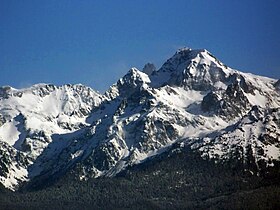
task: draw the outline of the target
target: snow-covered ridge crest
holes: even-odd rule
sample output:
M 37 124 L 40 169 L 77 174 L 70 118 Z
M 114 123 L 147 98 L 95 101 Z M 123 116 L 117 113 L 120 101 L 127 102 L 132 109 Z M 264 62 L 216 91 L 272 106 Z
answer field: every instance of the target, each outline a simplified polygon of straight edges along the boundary
M 25 178 L 27 181 L 27 167 L 40 155 L 53 139 L 52 135 L 57 135 L 69 133 L 80 129 L 89 123 L 85 121 L 89 116 L 93 108 L 99 105 L 103 99 L 99 93 L 81 84 L 56 86 L 51 84 L 36 84 L 29 88 L 17 89 L 10 87 L 0 87 L 0 141 L 6 143 L 4 148 L 11 147 L 7 150 L 0 150 L 9 156 L 9 151 L 17 151 L 21 154 L 22 158 L 28 160 L 23 169 L 17 168 L 12 170 L 21 171 L 25 170 Z M 2 183 L 8 188 L 13 189 L 18 183 L 14 177 L 18 175 L 7 175 L 7 179 L 14 179 L 9 181 L 5 179 Z M 7 173 L 11 173 L 12 168 L 8 165 L 19 165 L 21 164 L 5 162 L 9 160 L 1 158 L 2 167 L 9 169 Z
M 74 85 L 69 84 L 61 86 L 57 86 L 50 84 L 37 84 L 30 87 L 31 88 L 18 89 L 3 87 L 0 88 L 2 92 L 0 100 L 1 100 L 1 107 L 16 107 L 19 112 L 29 110 L 27 111 L 40 112 L 47 115 L 54 115 L 55 111 L 58 114 L 62 112 L 70 116 L 77 106 L 81 106 L 81 107 L 85 105 L 90 106 L 95 106 L 99 104 L 102 99 L 100 94 L 90 88 L 80 84 Z

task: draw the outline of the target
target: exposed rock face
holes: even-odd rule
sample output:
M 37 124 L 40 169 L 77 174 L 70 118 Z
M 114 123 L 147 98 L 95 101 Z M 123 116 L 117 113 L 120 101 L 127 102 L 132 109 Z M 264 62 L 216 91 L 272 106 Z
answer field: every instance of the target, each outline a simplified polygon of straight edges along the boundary
M 2 86 L 4 87 L 0 87 L 0 98 L 7 98 L 13 94 L 11 94 L 12 90 L 12 87 L 8 86 Z
M 148 64 L 144 64 L 146 65 L 144 66 L 142 71 L 146 74 L 149 75 L 151 75 L 154 71 L 155 73 L 156 69 L 155 65 L 151 63 L 146 63 Z
M 277 90 L 280 90 L 280 78 L 274 85 Z
M 26 155 L 12 147 L 5 142 L 0 141 L 0 159 L 1 157 L 0 166 L 0 182 L 5 186 L 9 188 L 14 187 L 11 189 L 17 189 L 17 188 L 22 181 L 24 181 L 28 180 L 28 173 L 27 168 L 31 161 Z
M 202 101 L 201 106 L 202 110 L 208 112 L 212 112 L 218 115 L 219 115 L 230 118 L 234 118 L 237 116 L 242 116 L 247 112 L 250 107 L 250 104 L 248 100 L 244 94 L 242 89 L 238 82 L 233 84 L 230 84 L 225 91 L 218 91 L 214 92 L 212 91 L 205 96 Z
M 212 92 L 210 92 L 204 97 L 202 102 L 201 105 L 201 109 L 205 112 L 213 112 L 221 109 L 222 104 L 222 100 L 219 94 L 217 93 L 215 93 L 211 91 Z
M 6 118 L 5 120 L 4 116 L 0 115 L 0 127 L 6 122 Z
M 186 88 L 202 91 L 205 91 L 211 89 L 215 89 L 215 86 L 219 86 L 224 85 L 228 80 L 228 76 L 234 72 L 230 70 L 206 50 L 192 50 L 188 48 L 184 48 L 177 51 L 175 55 L 164 63 L 163 65 L 159 70 L 156 75 L 163 75 L 164 79 L 160 79 L 162 84 L 166 84 L 179 86 L 183 86 Z

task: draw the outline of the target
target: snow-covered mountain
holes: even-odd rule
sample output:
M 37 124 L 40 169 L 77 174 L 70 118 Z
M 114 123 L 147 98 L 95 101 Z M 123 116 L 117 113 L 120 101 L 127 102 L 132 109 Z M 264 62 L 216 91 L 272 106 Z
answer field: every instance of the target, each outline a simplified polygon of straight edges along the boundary
M 75 170 L 79 175 L 80 179 L 102 176 L 113 176 L 127 167 L 145 161 L 150 157 L 160 154 L 175 145 L 189 146 L 192 150 L 200 153 L 203 158 L 212 158 L 218 161 L 226 161 L 230 159 L 236 159 L 247 164 L 249 160 L 259 169 L 273 166 L 274 161 L 279 161 L 280 151 L 280 100 L 279 81 L 272 79 L 242 72 L 229 68 L 221 62 L 206 50 L 194 50 L 187 48 L 179 49 L 158 71 L 152 64 L 145 65 L 143 72 L 133 68 L 113 85 L 109 89 L 105 94 L 101 95 L 89 88 L 81 85 L 67 85 L 59 87 L 51 85 L 36 85 L 26 89 L 18 90 L 8 87 L 1 87 L 0 92 L 0 169 L 0 182 L 9 189 L 16 189 L 22 181 L 44 180 L 50 177 L 58 177 L 70 170 Z
M 57 86 L 46 84 L 38 84 L 29 88 L 17 90 L 11 87 L 0 87 L 0 141 L 1 145 L 0 150 L 1 157 L 0 166 L 0 180 L 6 187 L 13 188 L 19 181 L 27 180 L 29 175 L 28 168 L 54 139 L 54 135 L 69 133 L 80 129 L 89 125 L 86 120 L 90 113 L 93 107 L 98 106 L 102 100 L 102 96 L 98 93 L 89 88 L 82 85 L 71 85 Z

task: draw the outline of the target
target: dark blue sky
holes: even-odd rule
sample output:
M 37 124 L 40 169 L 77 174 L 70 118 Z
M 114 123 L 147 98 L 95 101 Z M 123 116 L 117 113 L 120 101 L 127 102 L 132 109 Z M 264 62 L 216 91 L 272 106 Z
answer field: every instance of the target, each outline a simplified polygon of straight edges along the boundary
M 88 85 L 102 92 L 124 75 L 131 66 L 142 68 L 146 62 L 153 62 L 158 68 L 168 58 L 174 54 L 177 48 L 185 46 L 193 48 L 206 48 L 227 65 L 234 68 L 244 71 L 276 78 L 280 78 L 280 0 L 245 0 L 239 1 L 211 0 L 181 0 L 174 1 L 166 0 L 119 0 L 105 1 L 83 0 L 43 0 L 25 1 L 15 0 L 0 0 L 0 85 L 10 85 L 18 88 L 41 82 L 58 84 L 73 83 L 80 83 Z

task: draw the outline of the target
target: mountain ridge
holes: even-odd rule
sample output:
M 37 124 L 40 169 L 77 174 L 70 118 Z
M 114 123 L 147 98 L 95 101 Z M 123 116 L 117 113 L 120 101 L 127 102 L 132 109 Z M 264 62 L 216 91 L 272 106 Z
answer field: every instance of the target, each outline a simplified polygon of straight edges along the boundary
M 236 158 L 246 162 L 249 157 L 261 169 L 272 165 L 271 161 L 279 161 L 280 149 L 279 137 L 280 121 L 279 113 L 280 99 L 277 80 L 240 72 L 225 65 L 206 50 L 193 50 L 189 48 L 184 48 L 177 51 L 171 58 L 167 60 L 159 70 L 153 70 L 149 75 L 132 67 L 127 74 L 121 78 L 102 95 L 84 85 L 71 85 L 57 86 L 45 84 L 35 85 L 28 89 L 18 90 L 7 87 L 0 88 L 0 142 L 1 166 L 0 182 L 9 189 L 16 190 L 24 180 L 30 182 L 34 179 L 43 181 L 48 176 L 61 176 L 62 172 L 73 170 L 77 172 L 82 180 L 92 177 L 107 176 L 114 176 L 127 167 L 140 163 L 167 150 L 175 143 L 181 142 L 200 152 L 202 157 L 207 157 L 218 159 Z M 251 129 L 258 129 L 264 132 L 255 132 Z M 10 136 L 12 132 L 17 135 Z M 242 132 L 243 127 L 247 129 Z M 258 117 L 254 115 L 260 113 Z

